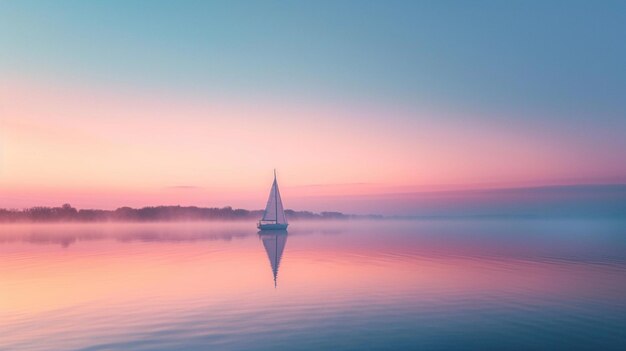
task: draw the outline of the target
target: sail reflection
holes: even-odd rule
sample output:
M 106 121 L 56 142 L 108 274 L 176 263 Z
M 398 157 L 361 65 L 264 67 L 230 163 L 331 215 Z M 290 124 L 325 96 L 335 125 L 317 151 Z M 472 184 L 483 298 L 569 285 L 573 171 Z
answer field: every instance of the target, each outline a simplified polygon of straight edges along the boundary
M 273 274 L 274 284 L 275 288 L 277 285 L 277 279 L 280 263 L 286 243 L 287 239 L 287 231 L 260 231 L 259 236 L 263 243 L 263 245 L 268 256 Z

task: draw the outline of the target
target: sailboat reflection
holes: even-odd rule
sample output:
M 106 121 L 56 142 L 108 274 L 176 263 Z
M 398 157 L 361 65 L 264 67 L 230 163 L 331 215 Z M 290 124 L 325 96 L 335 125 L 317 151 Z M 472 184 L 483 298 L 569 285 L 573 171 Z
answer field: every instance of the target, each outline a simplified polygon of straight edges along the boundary
M 258 232 L 259 236 L 263 243 L 266 252 L 268 256 L 273 274 L 275 288 L 277 284 L 277 276 L 281 258 L 286 244 L 287 238 L 287 230 L 274 230 L 272 231 L 262 231 Z

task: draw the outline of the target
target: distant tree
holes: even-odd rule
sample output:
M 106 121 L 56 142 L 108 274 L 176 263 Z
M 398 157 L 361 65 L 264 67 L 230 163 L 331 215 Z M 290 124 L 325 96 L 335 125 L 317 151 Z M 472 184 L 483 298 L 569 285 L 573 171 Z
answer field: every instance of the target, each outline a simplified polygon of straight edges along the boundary
M 63 221 L 162 221 L 189 220 L 230 220 L 257 219 L 262 216 L 263 211 L 257 210 L 251 211 L 243 209 L 234 209 L 229 206 L 221 208 L 210 208 L 170 206 L 147 207 L 136 209 L 128 207 L 121 207 L 113 211 L 108 210 L 86 209 L 78 210 L 67 203 L 59 207 L 34 207 L 21 210 L 13 209 L 0 209 L 0 222 L 10 222 L 27 221 L 40 222 Z M 288 209 L 285 213 L 288 219 L 292 220 L 304 219 L 308 220 L 317 219 L 336 219 L 365 218 L 362 216 L 346 215 L 339 212 L 323 212 L 319 214 L 307 211 L 296 211 Z M 374 218 L 370 214 L 367 218 Z

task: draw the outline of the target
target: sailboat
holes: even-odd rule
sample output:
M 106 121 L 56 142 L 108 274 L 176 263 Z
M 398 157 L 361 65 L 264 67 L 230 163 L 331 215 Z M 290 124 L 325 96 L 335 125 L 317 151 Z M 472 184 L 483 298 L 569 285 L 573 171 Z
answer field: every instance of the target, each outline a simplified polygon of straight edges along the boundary
M 274 179 L 267 203 L 262 219 L 257 223 L 257 228 L 261 230 L 286 230 L 288 225 L 285 215 L 279 190 L 276 177 L 276 172 L 274 169 Z

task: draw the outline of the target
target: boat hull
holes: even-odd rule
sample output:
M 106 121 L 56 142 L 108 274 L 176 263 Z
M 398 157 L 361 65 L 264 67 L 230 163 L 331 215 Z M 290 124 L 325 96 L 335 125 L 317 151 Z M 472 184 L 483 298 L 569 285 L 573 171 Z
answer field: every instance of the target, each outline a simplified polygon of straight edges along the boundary
M 279 230 L 277 231 L 283 230 L 287 230 L 288 224 L 267 223 L 264 224 L 260 223 L 257 226 L 257 228 L 263 231 L 268 230 Z

